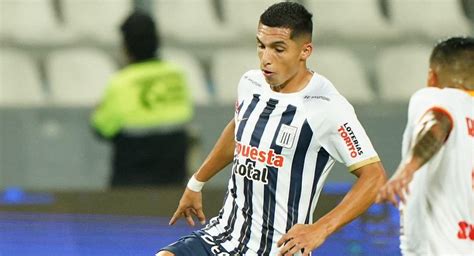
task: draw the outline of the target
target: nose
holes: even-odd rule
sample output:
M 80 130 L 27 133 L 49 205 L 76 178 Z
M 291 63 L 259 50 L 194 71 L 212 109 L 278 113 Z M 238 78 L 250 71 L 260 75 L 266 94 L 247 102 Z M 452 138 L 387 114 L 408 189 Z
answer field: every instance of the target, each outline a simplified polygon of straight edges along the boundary
M 267 49 L 262 49 L 261 52 L 261 56 L 260 61 L 262 66 L 265 67 L 269 65 L 271 65 L 271 54 L 269 50 Z

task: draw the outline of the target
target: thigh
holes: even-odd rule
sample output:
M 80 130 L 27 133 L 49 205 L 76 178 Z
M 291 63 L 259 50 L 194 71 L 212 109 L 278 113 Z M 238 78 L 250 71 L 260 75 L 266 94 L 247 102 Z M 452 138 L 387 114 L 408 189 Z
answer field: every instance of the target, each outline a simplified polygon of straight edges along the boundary
M 187 256 L 202 255 L 204 256 L 209 255 L 213 255 L 211 252 L 209 247 L 194 233 L 190 234 L 192 235 L 185 236 L 181 238 L 176 242 L 169 245 L 163 248 L 158 251 L 168 251 L 173 253 L 177 256 Z
M 219 245 L 214 243 L 210 238 L 204 239 L 202 236 L 206 234 L 199 232 L 193 232 L 192 234 L 181 238 L 176 242 L 169 245 L 163 248 L 158 251 L 167 251 L 172 253 L 178 256 L 197 256 L 195 255 L 204 256 L 216 256 L 214 255 L 223 256 L 229 256 L 228 252 L 227 252 Z

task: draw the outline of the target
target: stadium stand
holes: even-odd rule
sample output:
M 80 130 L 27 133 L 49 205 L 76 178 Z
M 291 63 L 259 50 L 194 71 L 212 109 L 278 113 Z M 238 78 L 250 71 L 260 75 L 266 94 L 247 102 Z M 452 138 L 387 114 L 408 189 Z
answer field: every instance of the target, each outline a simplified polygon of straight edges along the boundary
M 65 25 L 84 39 L 88 40 L 92 39 L 104 44 L 118 44 L 119 40 L 119 27 L 121 22 L 131 11 L 133 6 L 131 0 L 105 0 L 101 1 L 91 0 L 83 0 L 79 1 L 75 0 L 62 0 L 61 3 Z
M 225 26 L 219 19 L 212 1 L 204 0 L 153 0 L 153 12 L 156 16 L 160 32 L 163 36 L 164 41 L 170 43 L 178 43 L 182 45 L 220 45 L 229 43 L 236 38 L 236 34 Z
M 73 41 L 77 38 L 74 33 L 66 28 L 60 26 L 54 9 L 50 1 L 34 0 L 2 0 L 0 3 L 0 37 L 4 40 L 9 40 L 19 44 L 32 45 L 40 45 L 61 44 Z
M 259 69 L 258 57 L 254 48 L 237 48 L 229 49 L 231 48 L 223 50 L 217 51 L 213 57 L 211 63 L 211 74 L 216 94 L 216 101 L 221 104 L 233 105 L 237 98 L 237 85 L 242 75 L 247 71 L 251 69 Z
M 51 52 L 45 61 L 46 71 L 50 87 L 50 94 L 52 103 L 56 105 L 67 106 L 92 106 L 97 104 L 103 92 L 108 80 L 116 69 L 115 64 L 111 58 L 103 52 L 93 48 L 70 48 Z
M 258 1 L 244 0 L 222 0 L 222 6 L 223 14 L 225 22 L 231 27 L 233 32 L 239 35 L 239 40 L 243 41 L 243 43 L 255 43 L 255 37 L 258 21 L 261 13 L 269 6 L 274 3 L 279 2 L 274 0 L 262 0 Z
M 392 39 L 397 36 L 396 30 L 392 27 L 387 19 L 383 14 L 381 8 L 380 1 L 376 0 L 340 0 L 336 1 L 328 0 L 306 0 L 305 4 L 314 15 L 315 23 L 315 33 L 318 40 L 320 36 L 324 40 L 327 38 L 341 38 L 357 40 L 375 40 Z
M 463 35 L 472 34 L 472 24 L 470 24 L 468 18 L 464 15 L 463 8 L 460 1 L 448 0 L 391 0 L 388 2 L 394 26 L 405 35 L 414 36 L 421 34 L 429 38 L 437 40 L 444 37 L 456 35 Z
M 354 103 L 369 103 L 373 101 L 375 97 L 369 85 L 365 72 L 361 63 L 351 51 L 345 48 L 329 47 L 316 47 L 308 63 L 310 68 L 328 78 L 333 83 L 337 90 L 349 100 Z
M 37 106 L 44 103 L 44 93 L 42 89 L 42 83 L 39 71 L 35 62 L 29 55 L 19 50 L 11 48 L 0 48 L 0 106 Z
M 414 45 L 404 45 L 389 47 L 383 50 L 376 58 L 376 74 L 380 92 L 380 95 L 383 100 L 404 102 L 408 102 L 409 98 L 417 89 L 425 87 L 427 83 L 428 64 L 431 51 L 431 47 L 428 45 L 423 45 L 418 44 Z
M 212 99 L 208 88 L 206 76 L 202 66 L 196 58 L 188 52 L 181 49 L 166 48 L 162 50 L 163 58 L 175 63 L 182 67 L 187 76 L 187 81 L 191 91 L 193 99 L 195 105 L 211 105 Z

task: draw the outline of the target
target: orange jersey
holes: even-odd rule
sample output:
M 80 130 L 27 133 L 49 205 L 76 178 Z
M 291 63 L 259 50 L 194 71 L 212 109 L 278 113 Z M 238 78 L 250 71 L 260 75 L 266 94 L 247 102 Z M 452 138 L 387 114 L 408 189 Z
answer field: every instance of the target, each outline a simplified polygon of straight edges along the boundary
M 401 247 L 403 255 L 474 255 L 474 197 L 473 182 L 474 160 L 474 97 L 468 92 L 456 89 L 425 88 L 420 90 L 413 95 L 410 101 L 407 126 L 403 137 L 403 157 L 405 158 L 416 134 L 415 128 L 423 115 L 431 109 L 444 112 L 450 116 L 453 126 L 448 138 L 438 153 L 419 170 L 415 174 L 409 188 L 410 192 L 406 205 L 401 205 Z

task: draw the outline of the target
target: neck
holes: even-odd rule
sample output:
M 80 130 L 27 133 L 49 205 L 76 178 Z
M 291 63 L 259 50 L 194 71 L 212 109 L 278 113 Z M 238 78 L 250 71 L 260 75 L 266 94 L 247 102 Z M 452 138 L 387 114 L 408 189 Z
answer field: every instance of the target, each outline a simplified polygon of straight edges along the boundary
M 273 91 L 284 93 L 292 93 L 300 91 L 305 88 L 311 79 L 312 75 L 312 72 L 311 72 L 305 68 L 300 72 L 299 72 L 282 84 L 273 86 L 274 85 L 270 85 L 270 86 Z

